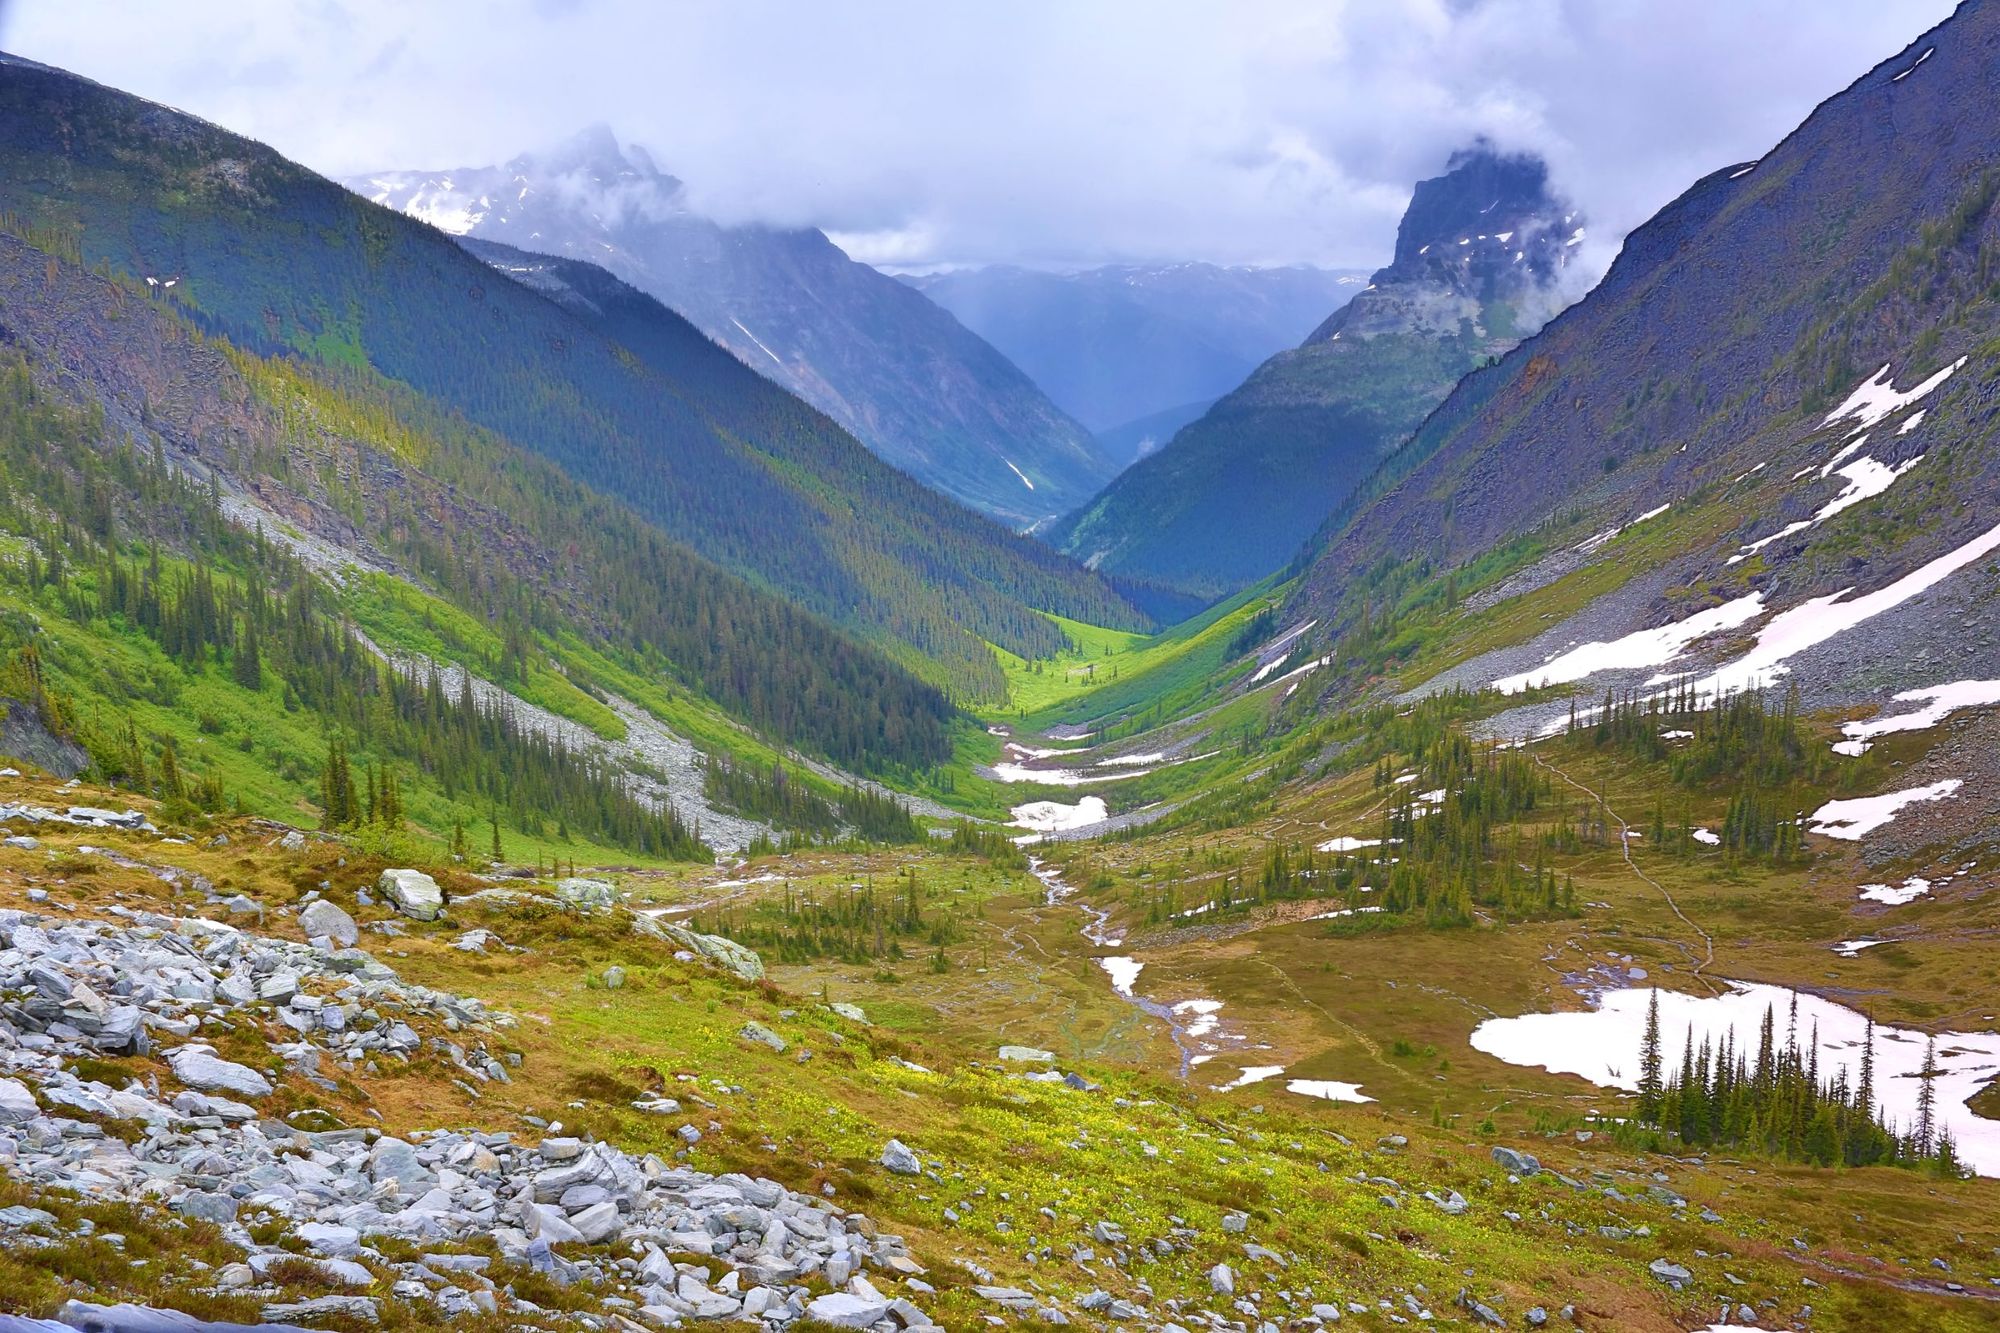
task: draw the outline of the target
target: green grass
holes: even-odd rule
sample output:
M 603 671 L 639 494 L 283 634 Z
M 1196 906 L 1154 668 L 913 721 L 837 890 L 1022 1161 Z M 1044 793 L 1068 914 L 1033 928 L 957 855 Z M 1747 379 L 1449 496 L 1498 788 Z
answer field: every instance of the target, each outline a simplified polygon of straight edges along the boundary
M 582 725 L 603 739 L 614 741 L 625 739 L 626 725 L 610 708 L 582 691 L 540 653 L 527 653 L 505 680 L 500 679 L 506 648 L 500 635 L 477 618 L 395 577 L 369 572 L 349 579 L 340 590 L 343 609 L 377 645 L 388 651 L 465 664 L 476 675 L 495 680 L 524 701 Z

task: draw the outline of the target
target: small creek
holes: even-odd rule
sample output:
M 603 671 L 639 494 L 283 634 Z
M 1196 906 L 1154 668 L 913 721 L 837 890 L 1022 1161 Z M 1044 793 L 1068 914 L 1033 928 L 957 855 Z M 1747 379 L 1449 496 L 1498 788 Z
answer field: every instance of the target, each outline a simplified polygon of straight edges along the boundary
M 1136 994 L 1133 988 L 1144 965 L 1133 958 L 1111 956 L 1096 960 L 1110 979 L 1115 994 L 1144 1013 L 1167 1024 L 1179 1054 L 1179 1077 L 1185 1080 L 1194 1066 L 1206 1060 L 1216 1050 L 1214 1043 L 1202 1041 L 1204 1037 L 1221 1036 L 1219 1014 L 1221 1002 L 1201 997 L 1168 1003 Z M 1086 921 L 1079 931 L 1093 947 L 1113 950 L 1124 941 L 1108 932 L 1110 913 L 1075 898 L 1076 889 L 1062 880 L 1059 874 L 1038 858 L 1029 857 L 1030 872 L 1044 885 L 1047 906 L 1073 905 L 1083 913 Z

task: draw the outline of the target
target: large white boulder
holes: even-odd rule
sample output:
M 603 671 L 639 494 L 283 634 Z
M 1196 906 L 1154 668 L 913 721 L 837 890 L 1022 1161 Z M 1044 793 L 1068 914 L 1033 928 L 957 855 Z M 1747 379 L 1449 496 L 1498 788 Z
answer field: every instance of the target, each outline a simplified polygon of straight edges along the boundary
M 555 887 L 557 899 L 565 904 L 584 911 L 600 911 L 609 909 L 616 901 L 616 889 L 611 883 L 601 880 L 571 877 L 559 880 Z
M 404 915 L 422 921 L 436 920 L 444 908 L 442 891 L 430 875 L 414 869 L 384 869 L 378 880 L 377 889 L 389 903 Z

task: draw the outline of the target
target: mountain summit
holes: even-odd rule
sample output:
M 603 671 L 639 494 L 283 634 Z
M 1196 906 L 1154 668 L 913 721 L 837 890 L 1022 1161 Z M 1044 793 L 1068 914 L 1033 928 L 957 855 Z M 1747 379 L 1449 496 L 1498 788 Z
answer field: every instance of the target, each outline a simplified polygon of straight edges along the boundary
M 1019 527 L 1074 508 L 1113 473 L 1084 428 L 1055 405 L 1008 359 L 916 290 L 844 255 L 820 230 L 721 225 L 690 208 L 684 183 L 663 171 L 637 145 L 622 145 L 608 127 L 594 125 L 549 151 L 520 155 L 501 165 L 440 171 L 387 171 L 346 179 L 349 189 L 452 233 L 600 265 L 674 309 L 748 365 L 827 413 L 885 460 L 948 496 Z
M 1565 302 L 1567 269 L 1585 233 L 1579 213 L 1549 191 L 1545 164 L 1531 156 L 1503 154 L 1483 143 L 1454 154 L 1444 175 L 1419 183 L 1398 232 L 1394 261 L 1297 347 L 1277 354 L 1157 453 L 1140 461 L 1050 534 L 1056 545 L 1103 570 L 1211 600 L 1247 585 L 1281 567 L 1360 480 L 1407 436 L 1463 375 L 1542 326 Z

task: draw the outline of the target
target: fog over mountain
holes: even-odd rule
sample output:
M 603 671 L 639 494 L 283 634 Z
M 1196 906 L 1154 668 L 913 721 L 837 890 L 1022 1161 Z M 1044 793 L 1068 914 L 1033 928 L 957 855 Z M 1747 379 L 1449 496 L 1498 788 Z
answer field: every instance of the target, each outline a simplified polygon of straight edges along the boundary
M 719 221 L 820 226 L 856 259 L 899 266 L 1011 262 L 1075 267 L 1114 262 L 1310 263 L 1369 270 L 1383 262 L 1414 182 L 1475 136 L 1546 159 L 1556 186 L 1597 221 L 1584 267 L 1601 272 L 1621 235 L 1705 171 L 1762 152 L 1826 95 L 1950 11 L 1942 0 L 1885 5 L 1847 0 L 1805 6 L 1770 0 L 1714 6 L 1696 23 L 1672 0 L 1257 0 L 1232 6 L 1126 1 L 1081 7 L 1050 3 L 943 9 L 902 0 L 856 6 L 656 5 L 637 0 L 501 0 L 477 11 L 352 0 L 246 6 L 198 3 L 148 9 L 107 0 L 20 0 L 0 10 L 0 45 L 230 125 L 329 175 L 349 175 L 394 164 L 498 162 L 577 126 L 605 120 L 690 184 L 698 211 Z

